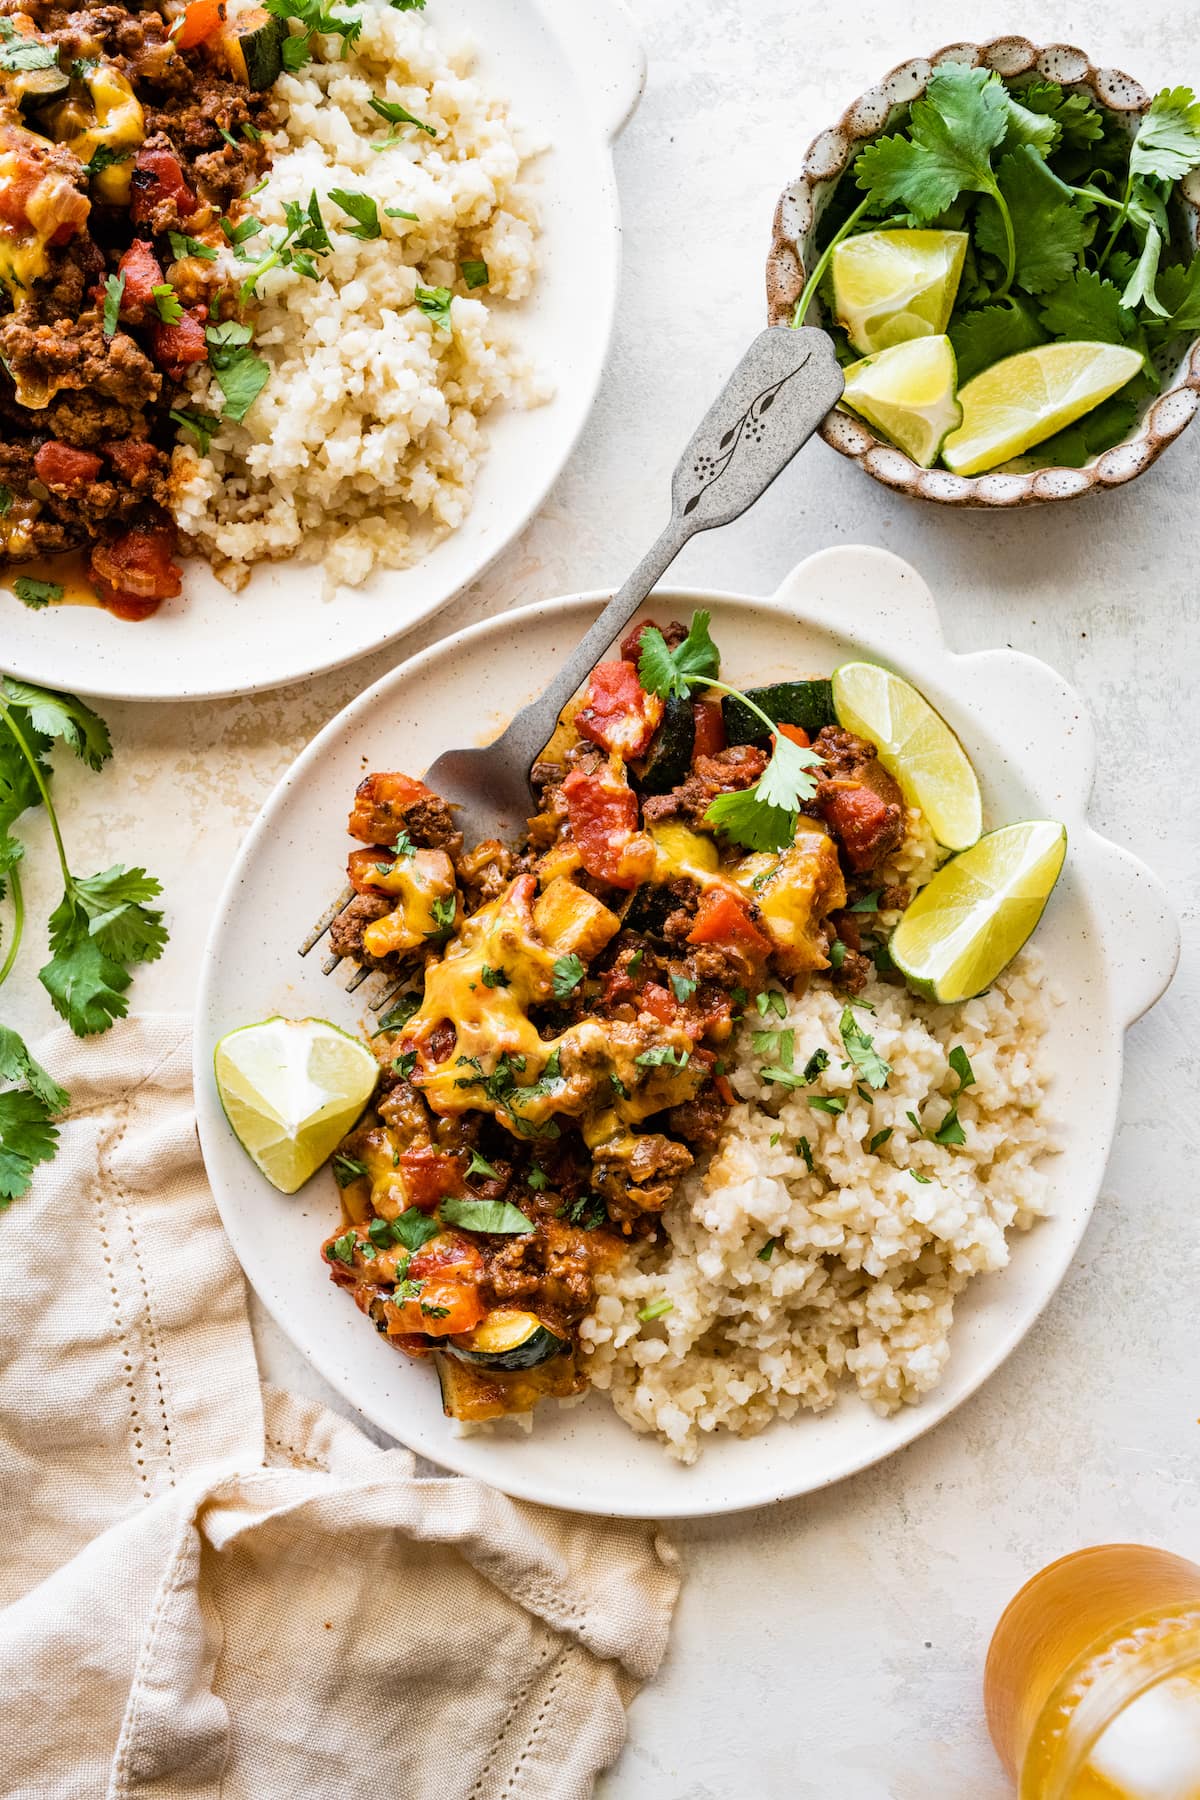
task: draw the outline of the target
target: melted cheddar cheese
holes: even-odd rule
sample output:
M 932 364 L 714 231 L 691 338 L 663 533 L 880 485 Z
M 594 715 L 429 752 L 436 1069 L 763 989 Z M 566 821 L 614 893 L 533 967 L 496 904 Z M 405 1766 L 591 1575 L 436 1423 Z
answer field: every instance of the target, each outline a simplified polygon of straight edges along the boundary
M 103 149 L 116 158 L 92 177 L 94 192 L 107 204 L 128 205 L 134 154 L 145 140 L 144 112 L 127 79 L 112 65 L 102 62 L 83 78 L 88 98 L 85 102 L 71 97 L 48 109 L 46 117 L 56 140 L 67 145 L 85 165 Z
M 450 857 L 444 850 L 421 848 L 409 855 L 397 856 L 391 864 L 376 864 L 371 886 L 398 897 L 400 904 L 391 912 L 366 927 L 363 934 L 364 947 L 373 957 L 406 952 L 441 937 L 458 922 L 458 900 L 455 873 Z M 446 905 L 453 896 L 453 907 Z

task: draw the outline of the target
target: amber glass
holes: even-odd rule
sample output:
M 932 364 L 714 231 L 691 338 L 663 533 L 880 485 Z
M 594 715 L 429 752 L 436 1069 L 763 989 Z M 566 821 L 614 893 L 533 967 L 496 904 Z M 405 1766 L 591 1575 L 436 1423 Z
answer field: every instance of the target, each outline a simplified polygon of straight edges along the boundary
M 1091 1759 L 1104 1762 L 1105 1735 L 1138 1699 L 1154 1691 L 1176 1697 L 1182 1682 L 1186 1699 L 1196 1682 L 1200 1701 L 1200 1566 L 1164 1551 L 1138 1545 L 1106 1545 L 1075 1552 L 1039 1572 L 1011 1601 L 994 1632 L 985 1673 L 985 1702 L 993 1743 L 1024 1800 L 1137 1800 L 1138 1786 L 1100 1778 Z M 1196 1765 L 1194 1789 L 1185 1775 L 1180 1786 L 1177 1764 L 1190 1758 L 1189 1741 L 1175 1756 L 1172 1794 L 1200 1800 L 1200 1762 Z M 1156 1792 L 1147 1775 L 1146 1792 Z

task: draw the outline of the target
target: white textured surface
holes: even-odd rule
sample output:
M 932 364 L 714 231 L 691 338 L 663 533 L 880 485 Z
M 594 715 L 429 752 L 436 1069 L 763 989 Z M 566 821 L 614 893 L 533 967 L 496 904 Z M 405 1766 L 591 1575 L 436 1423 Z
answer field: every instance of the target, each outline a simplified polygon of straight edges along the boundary
M 1122 1128 L 1101 1201 L 1075 1268 L 1041 1324 L 980 1397 L 891 1463 L 813 1499 L 727 1522 L 674 1528 L 689 1571 L 672 1648 L 660 1677 L 634 1704 L 628 1750 L 600 1788 L 605 1800 L 998 1800 L 1009 1795 L 984 1733 L 978 1686 L 987 1636 L 1002 1605 L 1024 1574 L 1082 1542 L 1134 1536 L 1199 1555 L 1200 1368 L 1196 1360 L 1198 983 L 1195 893 L 1200 877 L 1194 702 L 1200 670 L 1198 437 L 1196 425 L 1149 475 L 1121 491 L 1043 513 L 964 515 L 900 501 L 815 444 L 748 518 L 681 557 L 678 580 L 766 593 L 805 551 L 830 542 L 876 542 L 911 559 L 932 584 L 956 649 L 1011 643 L 1056 665 L 1093 707 L 1101 747 L 1094 824 L 1155 866 L 1185 916 L 1185 958 L 1173 990 L 1130 1036 Z M 785 0 L 641 0 L 651 59 L 647 96 L 618 148 L 628 254 L 614 354 L 599 406 L 573 463 L 530 529 L 493 572 L 440 617 L 441 632 L 512 604 L 622 578 L 662 520 L 674 453 L 763 313 L 761 271 L 774 199 L 811 135 L 896 60 L 959 38 L 1014 31 L 1073 40 L 1147 85 L 1196 78 L 1193 8 L 1180 4 L 1046 6 L 1014 0 L 1001 13 L 979 0 L 867 0 L 848 13 Z M 187 1006 L 209 909 L 239 835 L 285 764 L 317 726 L 394 659 L 383 655 L 289 693 L 203 706 L 108 707 L 119 759 L 101 779 L 73 772 L 61 785 L 73 858 L 84 871 L 109 859 L 144 860 L 168 883 L 174 943 L 135 989 L 139 1004 Z M 51 1015 L 32 985 L 36 938 L 4 995 L 6 1016 L 37 1030 Z M 51 902 L 46 842 L 31 842 L 35 920 Z M 274 1333 L 264 1348 L 274 1376 L 313 1387 Z

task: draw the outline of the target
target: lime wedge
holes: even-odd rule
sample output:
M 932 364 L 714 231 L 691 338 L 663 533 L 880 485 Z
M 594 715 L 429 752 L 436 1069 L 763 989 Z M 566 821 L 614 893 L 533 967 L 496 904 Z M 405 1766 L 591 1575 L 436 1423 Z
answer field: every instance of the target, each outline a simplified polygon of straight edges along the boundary
M 962 424 L 946 441 L 941 452 L 946 467 L 959 476 L 982 473 L 1018 455 L 1067 426 L 1124 386 L 1143 366 L 1139 353 L 1127 347 L 1095 342 L 1066 342 L 1042 345 L 1001 360 L 964 385 L 959 394 L 963 412 Z
M 1066 829 L 1055 821 L 1026 821 L 989 833 L 938 871 L 906 910 L 889 943 L 890 954 L 911 988 L 928 999 L 945 1004 L 967 999 L 988 987 L 1024 945 L 1036 927 L 1062 868 L 1067 844 Z
M 958 288 L 968 240 L 964 231 L 902 230 L 872 231 L 846 239 L 834 249 L 831 264 L 835 316 L 856 349 L 866 356 L 912 339 L 945 333 Z
M 285 1193 L 295 1192 L 320 1167 L 361 1114 L 374 1089 L 380 1069 L 369 1049 L 324 1019 L 290 1021 L 279 1016 L 232 1031 L 218 1042 L 214 1055 L 214 1071 L 220 1101 L 238 1141 L 273 1186 Z
M 963 414 L 955 398 L 957 374 L 953 348 L 948 337 L 941 335 L 910 340 L 846 367 L 843 401 L 882 432 L 921 467 L 931 466 L 945 439 L 959 424 Z
M 963 747 L 945 720 L 914 687 L 887 669 L 865 662 L 852 662 L 837 668 L 832 679 L 833 706 L 840 725 L 875 744 L 881 763 L 898 782 L 908 803 L 922 810 L 939 844 L 957 852 L 976 842 L 982 828 L 982 804 L 977 778 Z

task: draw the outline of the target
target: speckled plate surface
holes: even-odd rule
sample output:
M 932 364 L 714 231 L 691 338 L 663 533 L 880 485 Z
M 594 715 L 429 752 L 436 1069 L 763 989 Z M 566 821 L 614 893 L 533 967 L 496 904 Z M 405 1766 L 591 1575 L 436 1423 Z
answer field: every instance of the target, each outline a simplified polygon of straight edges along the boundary
M 547 404 L 527 410 L 496 408 L 483 423 L 488 447 L 464 524 L 407 570 L 381 570 L 360 589 L 342 588 L 326 600 L 320 567 L 296 562 L 259 565 L 245 590 L 233 595 L 198 558 L 185 564 L 185 591 L 146 622 L 130 625 L 97 608 L 66 605 L 30 612 L 9 591 L 0 591 L 0 666 L 23 678 L 86 694 L 140 700 L 209 697 L 279 686 L 345 663 L 404 634 L 477 577 L 523 528 L 561 471 L 589 414 L 608 348 L 620 267 L 620 231 L 611 144 L 638 100 L 644 78 L 644 56 L 622 0 L 439 0 L 429 19 L 447 39 L 467 33 L 478 47 L 478 72 L 549 149 L 531 170 L 541 217 L 540 274 L 532 298 L 511 309 L 513 330 L 554 392 Z
M 936 65 L 951 60 L 989 68 L 1008 78 L 1034 72 L 1071 90 L 1088 94 L 1101 106 L 1130 118 L 1131 129 L 1152 98 L 1139 83 L 1119 70 L 1094 66 L 1084 52 L 1070 45 L 1039 46 L 1014 35 L 983 44 L 957 43 L 900 65 L 850 105 L 836 125 L 821 133 L 808 148 L 800 176 L 780 195 L 766 271 L 769 322 L 787 321 L 805 284 L 806 263 L 812 261 L 813 235 L 830 196 L 865 144 L 885 131 L 895 111 L 921 96 Z M 1200 340 L 1197 336 L 1162 373 L 1164 389 L 1148 405 L 1125 439 L 1079 468 L 1049 467 L 1021 472 L 998 470 L 972 477 L 957 476 L 941 468 L 922 469 L 902 451 L 876 435 L 865 421 L 843 409 L 831 411 L 820 430 L 825 441 L 877 480 L 912 497 L 958 506 L 1012 507 L 1071 499 L 1128 482 L 1149 467 L 1188 425 L 1200 404 Z M 1193 171 L 1183 184 L 1183 224 L 1194 247 L 1200 244 L 1200 171 Z M 823 322 L 819 304 L 807 313 L 807 324 Z
M 987 825 L 1033 816 L 1059 817 L 1069 827 L 1069 860 L 1036 939 L 1066 1003 L 1053 1010 L 1048 1046 L 1063 1153 L 1050 1165 L 1054 1216 L 1017 1240 L 1007 1272 L 973 1282 L 957 1306 L 948 1375 L 925 1402 L 884 1421 L 851 1394 L 823 1416 L 801 1415 L 750 1439 L 715 1438 L 694 1468 L 679 1467 L 654 1440 L 632 1434 L 598 1392 L 576 1407 L 542 1407 L 531 1436 L 510 1425 L 464 1438 L 442 1414 L 434 1371 L 396 1354 L 327 1277 L 319 1247 L 340 1216 L 335 1187 L 324 1171 L 293 1198 L 275 1193 L 244 1155 L 225 1123 L 211 1078 L 213 1046 L 227 1030 L 272 1014 L 324 1016 L 352 1031 L 369 1015 L 370 982 L 351 995 L 295 949 L 342 883 L 349 800 L 366 767 L 421 770 L 454 743 L 487 742 L 585 629 L 607 595 L 555 600 L 473 628 L 400 666 L 344 709 L 301 755 L 267 802 L 242 849 L 218 907 L 202 966 L 195 1031 L 196 1093 L 202 1149 L 223 1220 L 248 1276 L 275 1319 L 333 1386 L 378 1426 L 438 1462 L 523 1497 L 582 1512 L 635 1516 L 713 1515 L 808 1492 L 886 1457 L 938 1422 L 974 1391 L 1021 1340 L 1058 1285 L 1076 1250 L 1100 1186 L 1115 1125 L 1125 1030 L 1166 988 L 1178 954 L 1178 930 L 1160 885 L 1138 861 L 1091 830 L 1086 813 L 1094 766 L 1093 733 L 1077 696 L 1044 664 L 1007 650 L 956 657 L 944 646 L 931 593 L 911 567 L 879 550 L 844 547 L 809 558 L 767 599 L 663 589 L 645 611 L 684 616 L 706 604 L 731 677 L 745 681 L 829 670 L 852 655 L 883 660 L 919 685 L 959 733 L 981 776 Z

